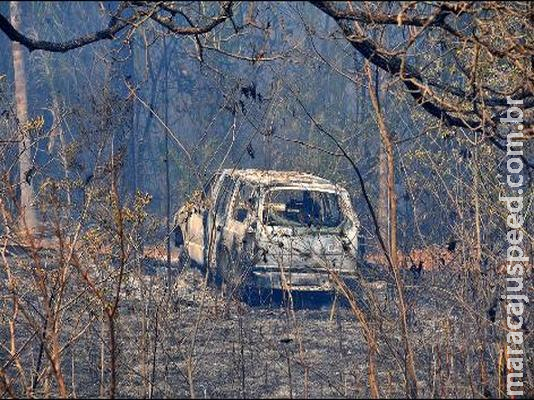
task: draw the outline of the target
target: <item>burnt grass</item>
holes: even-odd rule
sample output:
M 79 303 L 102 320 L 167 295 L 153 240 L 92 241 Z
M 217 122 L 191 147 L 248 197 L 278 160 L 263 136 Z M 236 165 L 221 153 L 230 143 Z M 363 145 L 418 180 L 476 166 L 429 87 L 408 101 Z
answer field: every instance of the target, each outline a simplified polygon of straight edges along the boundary
M 129 271 L 126 279 L 117 321 L 118 381 L 117 396 L 125 397 L 175 397 L 219 398 L 282 397 L 369 397 L 368 370 L 368 347 L 359 324 L 346 301 L 330 293 L 294 293 L 290 299 L 278 292 L 265 303 L 242 301 L 224 295 L 219 289 L 206 284 L 201 271 L 188 267 L 174 273 L 170 291 L 166 291 L 166 272 L 164 263 L 148 259 L 142 273 Z M 419 276 L 406 270 L 403 275 L 409 312 L 410 342 L 415 358 L 420 397 L 499 397 L 498 355 L 505 338 L 499 326 L 502 322 L 502 304 L 498 304 L 495 320 L 488 311 L 500 289 L 495 277 L 489 277 L 477 287 L 485 289 L 486 295 L 477 295 L 472 278 L 463 273 L 425 272 Z M 109 386 L 109 350 L 106 327 L 102 323 L 101 309 L 92 297 L 83 295 L 63 314 L 62 343 L 66 343 L 78 332 L 85 329 L 62 353 L 62 368 L 72 397 L 92 397 L 104 394 Z M 352 289 L 378 340 L 377 374 L 381 397 L 404 397 L 404 356 L 394 287 L 389 276 L 376 266 L 370 266 Z M 9 304 L 4 300 L 1 330 L 2 348 L 0 352 L 2 363 L 10 357 L 7 352 Z M 39 354 L 39 340 L 33 339 L 22 353 L 23 364 L 30 372 Z M 18 342 L 22 343 L 33 334 L 19 315 Z M 34 393 L 46 393 L 45 384 L 39 381 Z M 84 290 L 73 284 L 71 296 Z M 532 348 L 532 338 L 527 336 L 526 348 Z M 6 371 L 13 376 L 17 373 L 11 365 Z M 50 391 L 54 393 L 54 380 L 50 378 Z

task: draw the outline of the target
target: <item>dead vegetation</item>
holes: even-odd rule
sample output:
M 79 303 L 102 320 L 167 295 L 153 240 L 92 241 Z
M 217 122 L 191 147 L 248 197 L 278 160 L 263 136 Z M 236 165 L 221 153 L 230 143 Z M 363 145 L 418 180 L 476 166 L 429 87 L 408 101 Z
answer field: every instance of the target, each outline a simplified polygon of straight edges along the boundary
M 236 2 L 0 3 L 0 102 L 0 397 L 113 397 L 268 398 L 361 397 L 506 398 L 506 375 L 509 369 L 506 316 L 506 209 L 498 200 L 504 189 L 508 129 L 498 122 L 507 109 L 507 96 L 524 101 L 524 135 L 520 138 L 524 171 L 524 252 L 532 256 L 533 141 L 532 4 L 525 2 L 319 3 Z M 174 213 L 185 203 L 192 213 L 209 188 L 211 176 L 222 169 L 299 170 L 301 180 L 313 173 L 347 188 L 365 237 L 366 257 L 358 260 L 356 279 L 348 283 L 333 272 L 333 293 L 261 292 L 244 299 L 213 284 L 206 269 L 196 268 L 173 243 Z M 530 305 L 523 314 L 525 397 L 533 397 L 533 317 Z M 524 291 L 533 300 L 532 262 L 525 262 Z

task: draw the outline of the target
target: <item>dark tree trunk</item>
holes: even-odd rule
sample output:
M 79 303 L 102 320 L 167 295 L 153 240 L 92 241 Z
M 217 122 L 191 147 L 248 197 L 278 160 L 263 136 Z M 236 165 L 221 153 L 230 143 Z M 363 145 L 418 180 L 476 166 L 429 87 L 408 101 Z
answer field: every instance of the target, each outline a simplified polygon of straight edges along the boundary
M 388 174 L 387 175 L 387 197 L 389 205 L 389 222 L 390 230 L 388 251 L 397 290 L 398 298 L 398 304 L 404 349 L 405 362 L 406 392 L 407 397 L 412 398 L 417 398 L 417 378 L 415 370 L 413 351 L 409 342 L 408 321 L 407 323 L 408 312 L 404 296 L 404 287 L 400 275 L 400 268 L 397 251 L 397 199 L 395 185 L 395 173 L 394 146 L 393 137 L 386 123 L 380 104 L 377 87 L 373 87 L 373 80 L 370 66 L 368 64 L 366 68 L 369 82 L 369 91 L 372 105 L 374 109 L 381 139 L 382 145 L 386 153 Z

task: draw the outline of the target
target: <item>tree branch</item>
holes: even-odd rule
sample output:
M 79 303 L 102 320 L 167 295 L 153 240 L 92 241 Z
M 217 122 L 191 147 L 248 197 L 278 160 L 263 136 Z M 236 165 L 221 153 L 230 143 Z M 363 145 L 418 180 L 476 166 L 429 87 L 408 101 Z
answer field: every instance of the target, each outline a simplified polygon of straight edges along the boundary
M 447 126 L 467 129 L 472 132 L 484 133 L 491 143 L 501 150 L 506 149 L 495 137 L 486 135 L 482 120 L 472 119 L 478 114 L 469 111 L 465 113 L 465 117 L 452 115 L 448 110 L 439 104 L 439 99 L 432 95 L 431 91 L 417 69 L 398 56 L 381 49 L 368 37 L 362 34 L 357 34 L 347 22 L 355 20 L 366 22 L 378 22 L 386 23 L 390 20 L 383 17 L 367 16 L 360 11 L 345 10 L 340 12 L 334 5 L 329 2 L 311 1 L 314 6 L 334 19 L 348 41 L 363 57 L 376 66 L 391 75 L 399 78 L 412 98 L 428 113 L 441 121 Z M 523 92 L 526 107 L 533 106 L 534 102 L 531 93 Z M 491 104 L 506 105 L 506 99 L 496 99 L 491 99 Z M 534 170 L 534 164 L 522 156 L 523 162 Z M 492 124 L 498 123 L 498 114 L 490 120 Z M 412 25 L 417 25 L 418 21 L 411 21 Z M 487 106 L 486 99 L 480 103 Z M 531 121 L 525 121 L 525 125 L 529 125 Z M 456 92 L 462 93 L 460 89 Z M 449 13 L 449 9 L 444 10 Z
M 130 25 L 135 26 L 136 16 L 131 20 L 123 20 L 118 16 L 128 7 L 127 3 L 121 3 L 116 13 L 111 19 L 108 28 L 92 33 L 64 42 L 54 42 L 32 39 L 15 29 L 8 19 L 4 15 L 0 14 L 0 30 L 4 32 L 9 39 L 19 43 L 26 47 L 29 51 L 40 50 L 63 53 L 78 48 L 103 40 L 113 39 L 121 30 Z M 170 18 L 154 13 L 149 17 L 176 35 L 199 35 L 209 32 L 232 16 L 232 2 L 224 2 L 221 6 L 221 12 L 205 25 L 183 27 L 178 25 Z M 145 3 L 140 3 L 129 6 L 138 7 L 144 7 Z M 160 9 L 165 10 L 167 9 L 159 5 Z
M 10 40 L 20 43 L 30 51 L 41 50 L 63 53 L 93 43 L 103 40 L 108 40 L 112 38 L 129 24 L 112 17 L 108 28 L 92 33 L 64 42 L 52 42 L 32 39 L 22 34 L 14 28 L 7 18 L 0 14 L 0 28 Z
M 226 2 L 222 4 L 222 9 L 220 14 L 213 18 L 211 22 L 204 26 L 195 26 L 183 27 L 178 25 L 170 18 L 161 16 L 157 14 L 152 15 L 151 18 L 158 23 L 166 28 L 171 32 L 177 35 L 198 35 L 206 33 L 210 31 L 225 21 L 232 16 L 232 2 Z M 191 22 L 187 17 L 187 22 L 191 24 Z

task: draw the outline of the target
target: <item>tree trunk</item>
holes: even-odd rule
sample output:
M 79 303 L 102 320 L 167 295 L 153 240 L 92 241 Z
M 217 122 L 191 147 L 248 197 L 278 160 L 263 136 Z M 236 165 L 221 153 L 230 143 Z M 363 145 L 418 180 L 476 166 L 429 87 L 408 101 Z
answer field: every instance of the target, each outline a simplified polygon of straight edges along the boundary
M 21 228 L 31 232 L 35 231 L 38 223 L 36 206 L 33 204 L 34 196 L 31 177 L 31 173 L 33 165 L 31 154 L 31 139 L 27 128 L 28 120 L 27 85 L 27 79 L 25 69 L 24 52 L 22 44 L 12 41 L 12 50 L 15 87 L 16 109 L 17 116 L 20 135 L 19 148 L 19 166 L 20 188 L 20 202 Z M 21 15 L 19 2 L 15 1 L 10 1 L 10 9 L 11 23 L 15 29 L 21 30 Z
M 373 82 L 370 65 L 366 63 L 366 69 L 369 85 L 369 90 L 371 102 L 374 109 L 381 138 L 382 145 L 386 153 L 388 174 L 387 177 L 387 197 L 389 205 L 389 252 L 389 256 L 394 277 L 398 296 L 398 306 L 400 317 L 405 359 L 406 393 L 407 397 L 412 398 L 417 398 L 417 377 L 415 371 L 413 352 L 409 342 L 409 338 L 407 316 L 407 308 L 404 296 L 404 288 L 400 276 L 397 249 L 397 200 L 395 187 L 394 148 L 393 138 L 386 123 L 380 104 L 378 93 L 378 87 L 373 87 Z M 375 81 L 375 86 L 379 83 Z
M 390 174 L 388 172 L 388 159 L 387 154 L 383 140 L 381 140 L 379 149 L 378 166 L 378 218 L 380 230 L 388 247 L 388 250 L 391 254 L 390 231 L 390 205 L 388 191 L 388 178 Z M 379 71 L 376 69 L 374 77 L 375 81 L 374 85 L 375 95 L 378 100 L 379 96 Z
M 480 202 L 479 197 L 479 189 L 478 150 L 478 146 L 475 146 L 474 153 L 474 159 L 471 166 L 472 167 L 473 185 L 473 199 L 475 211 L 475 230 L 476 234 L 475 241 L 476 260 L 475 272 L 481 272 L 482 254 L 482 245 L 481 222 Z
M 378 217 L 380 228 L 384 239 L 388 246 L 388 251 L 391 252 L 390 239 L 390 226 L 389 222 L 390 216 L 390 207 L 388 197 L 388 159 L 384 145 L 380 142 L 378 173 L 378 184 L 379 188 L 378 199 Z
M 60 145 L 58 154 L 63 170 L 63 175 L 65 180 L 68 181 L 69 177 L 69 170 L 66 152 L 66 142 L 63 127 L 63 122 L 61 114 L 62 109 L 61 102 L 55 83 L 56 81 L 56 77 L 54 73 L 54 67 L 52 63 L 52 57 L 48 54 L 43 59 L 43 66 L 48 83 L 52 102 L 50 112 L 52 113 L 53 119 L 52 123 L 53 129 L 49 138 L 48 149 L 47 148 L 49 154 L 55 153 L 55 148 L 56 138 L 59 137 Z M 70 208 L 71 205 L 71 192 L 68 187 L 66 193 L 67 199 L 67 203 Z
M 170 182 L 169 135 L 165 131 L 165 184 L 166 190 L 165 194 L 166 232 L 166 247 L 167 279 L 167 288 L 170 293 L 171 271 L 171 227 L 170 223 L 171 219 L 171 197 Z M 165 69 L 164 82 L 164 122 L 167 127 L 168 125 L 168 110 L 169 106 L 168 87 L 169 57 L 167 44 L 164 37 L 163 39 Z

